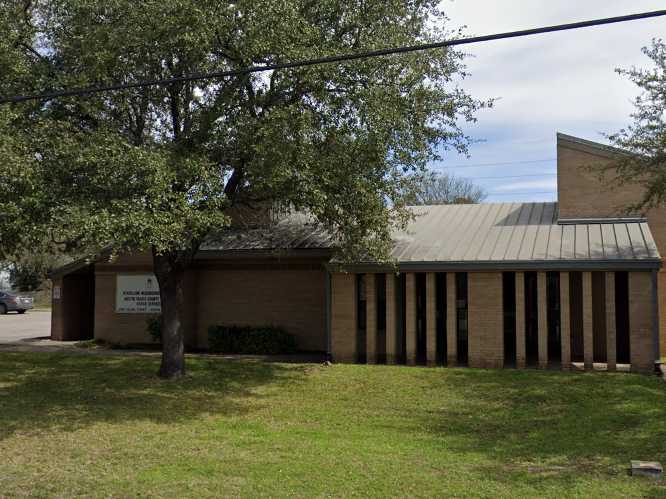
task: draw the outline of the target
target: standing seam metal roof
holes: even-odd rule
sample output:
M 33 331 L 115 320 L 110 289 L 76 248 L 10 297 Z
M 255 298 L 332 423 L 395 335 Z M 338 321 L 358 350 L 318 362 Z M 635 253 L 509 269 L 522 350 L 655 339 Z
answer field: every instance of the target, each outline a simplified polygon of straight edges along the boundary
M 648 225 L 643 221 L 611 221 L 607 223 L 576 223 L 564 225 L 558 224 L 558 203 L 509 203 L 424 206 L 412 207 L 418 218 L 405 231 L 396 233 L 393 256 L 399 263 L 416 262 L 507 262 L 549 261 L 641 261 L 660 260 L 660 256 Z

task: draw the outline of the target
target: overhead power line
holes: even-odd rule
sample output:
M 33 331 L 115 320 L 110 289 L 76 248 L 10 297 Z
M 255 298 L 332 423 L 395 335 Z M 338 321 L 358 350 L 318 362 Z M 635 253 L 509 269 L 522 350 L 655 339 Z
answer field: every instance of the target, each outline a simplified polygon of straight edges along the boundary
M 605 25 L 658 17 L 666 15 L 666 9 L 648 12 L 563 24 L 523 30 L 449 40 L 445 41 L 418 45 L 396 47 L 350 54 L 328 56 L 319 58 L 249 67 L 235 70 L 192 74 L 169 78 L 149 80 L 135 83 L 115 84 L 75 89 L 54 91 L 40 94 L 26 95 L 20 95 L 0 98 L 0 104 L 37 100 L 49 100 L 62 97 L 77 96 L 105 92 L 111 92 L 141 87 L 169 85 L 175 83 L 209 79 L 216 79 L 274 70 L 304 67 L 363 59 L 463 45 L 513 38 Z

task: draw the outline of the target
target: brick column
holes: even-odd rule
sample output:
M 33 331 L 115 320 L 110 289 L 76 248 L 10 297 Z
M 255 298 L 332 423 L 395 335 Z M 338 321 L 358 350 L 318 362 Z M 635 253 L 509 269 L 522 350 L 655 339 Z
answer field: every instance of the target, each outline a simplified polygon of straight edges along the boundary
M 376 283 L 376 278 L 375 274 L 365 274 L 366 292 L 366 364 L 375 364 L 377 361 L 377 311 L 376 306 L 377 302 Z
M 356 289 L 355 274 L 333 273 L 331 277 L 331 351 L 333 360 L 337 362 L 346 362 L 351 363 L 356 362 L 356 343 L 357 327 L 356 304 Z
M 417 349 L 416 339 L 417 329 L 416 298 L 416 275 L 413 273 L 406 273 L 406 308 L 405 312 L 406 316 L 406 361 L 407 365 L 416 365 Z
M 658 273 L 658 300 L 659 322 L 660 353 L 661 357 L 666 357 L 666 280 L 666 270 L 662 268 Z
M 65 339 L 64 328 L 64 316 L 63 293 L 63 282 L 62 278 L 58 278 L 52 280 L 52 289 L 58 291 L 52 291 L 51 304 L 52 302 L 51 325 L 51 340 L 61 341 Z
M 502 368 L 504 363 L 503 310 L 503 285 L 501 272 L 470 272 L 468 276 L 468 290 L 469 300 L 468 304 L 469 320 L 469 366 L 481 368 Z
M 516 272 L 515 276 L 516 298 L 516 364 L 517 368 L 525 368 L 526 364 L 526 348 L 525 337 L 526 333 L 525 322 L 525 292 L 524 287 L 525 281 L 523 272 Z
M 396 300 L 397 286 L 396 277 L 392 272 L 386 275 L 386 360 L 387 364 L 395 364 L 397 360 L 396 356 L 399 349 L 398 342 L 397 305 Z
M 446 329 L 447 353 L 447 366 L 452 367 L 457 364 L 457 322 L 456 299 L 456 290 L 455 273 L 449 272 L 446 275 L 446 299 L 447 306 L 446 317 L 447 325 Z
M 546 272 L 537 272 L 537 291 L 538 313 L 538 362 L 539 368 L 544 369 L 548 367 L 548 329 L 547 306 L 547 277 Z
M 585 369 L 593 369 L 593 319 L 592 286 L 592 276 L 591 272 L 583 272 L 582 275 L 583 307 L 583 339 L 584 365 Z
M 605 291 L 606 329 L 607 363 L 608 372 L 616 370 L 616 319 L 615 296 L 615 276 L 614 272 L 605 272 Z
M 631 370 L 638 372 L 652 372 L 654 368 L 654 346 L 652 332 L 653 322 L 652 287 L 652 277 L 650 272 L 629 272 L 629 300 L 630 352 Z
M 568 272 L 560 272 L 560 309 L 561 355 L 561 359 L 562 369 L 569 370 L 571 367 L 571 348 L 570 325 L 570 281 Z
M 436 366 L 436 347 L 437 343 L 436 332 L 436 274 L 432 273 L 427 273 L 426 278 L 426 350 L 427 366 Z

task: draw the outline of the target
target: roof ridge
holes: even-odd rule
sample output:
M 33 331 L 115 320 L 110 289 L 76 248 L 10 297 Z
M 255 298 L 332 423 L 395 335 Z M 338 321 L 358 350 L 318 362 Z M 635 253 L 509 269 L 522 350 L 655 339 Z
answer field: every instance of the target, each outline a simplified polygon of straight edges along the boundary
M 607 154 L 614 155 L 634 155 L 629 151 L 599 142 L 589 140 L 560 132 L 556 132 L 556 139 L 558 146 L 561 142 L 565 142 L 576 145 L 588 147 Z

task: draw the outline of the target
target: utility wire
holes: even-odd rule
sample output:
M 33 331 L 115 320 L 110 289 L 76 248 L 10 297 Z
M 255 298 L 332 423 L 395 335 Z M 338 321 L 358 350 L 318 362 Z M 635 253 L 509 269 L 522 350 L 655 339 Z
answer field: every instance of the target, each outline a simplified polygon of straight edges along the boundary
M 175 83 L 208 79 L 216 79 L 274 70 L 304 67 L 348 61 L 442 48 L 475 43 L 577 29 L 658 17 L 666 15 L 666 9 L 648 12 L 556 25 L 537 28 L 457 39 L 425 44 L 389 48 L 343 55 L 334 55 L 320 58 L 250 67 L 234 70 L 216 72 L 192 74 L 169 78 L 151 80 L 140 82 L 55 91 L 40 94 L 12 96 L 0 98 L 0 104 L 37 100 L 49 100 L 61 97 L 76 96 L 105 92 L 111 92 L 134 88 L 163 85 Z

